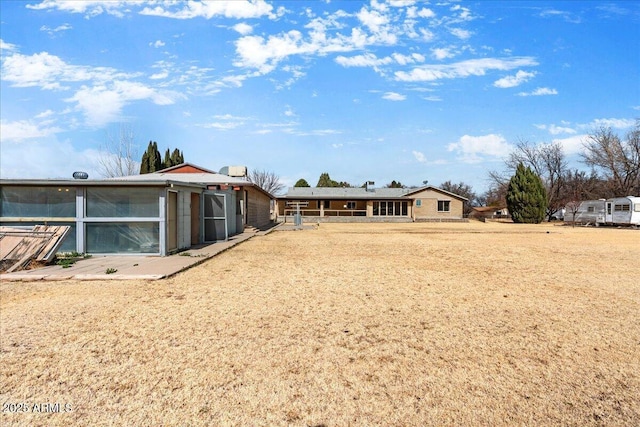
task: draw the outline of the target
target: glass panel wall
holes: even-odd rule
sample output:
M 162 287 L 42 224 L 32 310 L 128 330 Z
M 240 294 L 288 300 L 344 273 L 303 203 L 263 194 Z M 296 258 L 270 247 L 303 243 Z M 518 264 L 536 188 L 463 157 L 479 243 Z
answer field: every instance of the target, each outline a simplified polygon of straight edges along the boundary
M 73 187 L 44 187 L 2 186 L 0 189 L 0 217 L 76 217 L 76 189 Z
M 86 223 L 86 251 L 89 253 L 159 253 L 159 222 L 137 222 L 117 223 Z
M 143 188 L 128 187 L 124 188 L 87 188 L 86 193 L 86 217 L 118 217 L 122 218 L 129 217 L 159 217 L 159 200 L 158 189 L 154 188 Z

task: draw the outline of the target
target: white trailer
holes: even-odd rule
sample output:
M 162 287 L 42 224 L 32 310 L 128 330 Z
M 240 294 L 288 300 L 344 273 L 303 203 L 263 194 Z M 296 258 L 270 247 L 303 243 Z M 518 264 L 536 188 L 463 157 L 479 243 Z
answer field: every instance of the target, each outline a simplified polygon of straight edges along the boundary
M 565 222 L 571 223 L 601 225 L 627 225 L 640 226 L 640 197 L 629 196 L 617 198 L 582 201 L 574 215 L 569 211 L 565 216 Z
M 614 198 L 606 200 L 605 205 L 605 224 L 626 225 L 631 225 L 640 226 L 640 197 L 627 196 L 627 197 Z
M 571 209 L 568 209 L 564 217 L 564 222 L 589 225 L 603 224 L 605 221 L 605 199 L 601 199 L 599 200 L 589 200 L 581 202 L 574 216 Z

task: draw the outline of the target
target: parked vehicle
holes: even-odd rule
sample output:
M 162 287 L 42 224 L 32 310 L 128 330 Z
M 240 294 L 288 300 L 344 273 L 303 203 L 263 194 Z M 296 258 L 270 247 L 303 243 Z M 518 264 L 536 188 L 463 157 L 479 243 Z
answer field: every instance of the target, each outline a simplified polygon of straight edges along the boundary
M 629 196 L 617 198 L 582 201 L 574 216 L 569 210 L 565 216 L 565 222 L 571 223 L 601 225 L 629 225 L 640 226 L 640 197 Z

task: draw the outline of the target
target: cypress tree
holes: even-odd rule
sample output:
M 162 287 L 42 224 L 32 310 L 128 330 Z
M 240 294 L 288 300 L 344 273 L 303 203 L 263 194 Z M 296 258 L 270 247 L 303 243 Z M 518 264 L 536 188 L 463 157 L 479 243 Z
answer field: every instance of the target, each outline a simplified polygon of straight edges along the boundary
M 169 167 L 173 166 L 169 148 L 167 148 L 165 152 L 164 158 L 161 165 L 161 169 L 165 169 Z
M 149 160 L 148 153 L 145 151 L 142 156 L 141 164 L 140 169 L 140 174 L 144 174 L 149 173 Z
M 519 223 L 539 223 L 544 220 L 547 204 L 546 192 L 541 179 L 529 168 L 520 163 L 517 168 L 515 174 L 511 179 L 507 189 L 506 200 L 509 211 L 514 222 Z
M 183 156 L 179 149 L 175 148 L 171 155 L 170 162 L 171 160 L 171 166 L 175 166 L 184 163 Z M 168 155 L 168 150 L 167 153 Z
M 152 145 L 152 153 L 150 153 L 150 172 L 153 172 L 158 171 L 162 169 L 162 164 L 161 155 L 159 151 L 157 146 L 157 142 L 154 141 Z
M 158 149 L 157 142 L 150 140 L 147 150 L 143 153 L 141 161 L 140 173 L 142 174 L 154 172 L 184 163 L 184 158 L 182 152 L 176 148 L 172 153 L 168 147 L 166 151 L 163 159 Z

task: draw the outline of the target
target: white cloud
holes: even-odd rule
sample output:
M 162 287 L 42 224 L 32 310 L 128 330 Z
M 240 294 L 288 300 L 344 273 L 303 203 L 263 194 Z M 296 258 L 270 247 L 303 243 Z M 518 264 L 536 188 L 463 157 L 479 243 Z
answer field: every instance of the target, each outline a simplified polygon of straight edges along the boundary
M 427 161 L 426 157 L 425 156 L 422 152 L 413 150 L 412 153 L 416 160 L 421 163 L 426 163 Z
M 137 82 L 123 81 L 115 81 L 110 85 L 98 85 L 91 87 L 83 86 L 71 97 L 65 100 L 68 102 L 76 102 L 78 110 L 82 111 L 86 119 L 87 124 L 91 126 L 100 126 L 117 120 L 124 106 L 133 101 L 148 100 L 158 105 L 169 105 L 174 103 L 176 99 L 184 96 L 174 92 L 161 92 Z
M 458 28 L 452 28 L 454 29 L 450 29 L 450 33 L 456 37 L 457 37 L 462 40 L 466 40 L 466 39 L 470 38 L 473 33 L 467 30 L 462 29 Z
M 10 122 L 3 120 L 0 123 L 0 140 L 4 143 L 11 141 L 21 141 L 29 139 L 44 137 L 52 135 L 61 131 L 61 129 L 57 127 L 47 127 L 29 120 L 23 120 Z M 48 117 L 48 111 L 38 115 L 37 118 Z
M 490 135 L 478 136 L 463 135 L 457 142 L 448 145 L 448 151 L 453 151 L 457 153 L 460 160 L 466 163 L 478 163 L 487 159 L 496 159 L 505 157 L 511 152 L 513 147 L 509 144 L 503 136 L 496 134 L 488 134 Z
M 302 35 L 299 31 L 292 30 L 280 37 L 272 36 L 265 40 L 262 36 L 246 36 L 242 37 L 235 42 L 236 46 L 236 51 L 240 58 L 233 63 L 237 66 L 255 68 L 264 74 L 271 72 L 279 62 L 288 56 L 307 52 L 312 53 L 301 43 Z
M 578 154 L 583 152 L 583 143 L 586 139 L 588 135 L 576 135 L 569 137 L 565 138 L 553 139 L 552 143 L 559 143 L 562 147 L 565 154 L 568 155 Z
M 536 75 L 536 72 L 527 72 L 520 70 L 514 75 L 510 76 L 506 76 L 494 82 L 494 87 L 505 88 L 509 88 L 519 86 L 519 85 L 528 81 Z
M 80 170 L 89 172 L 91 178 L 99 178 L 91 171 L 97 171 L 98 165 L 99 151 L 92 149 L 78 150 L 68 141 L 59 142 L 55 136 L 47 136 L 36 139 L 25 140 L 18 143 L 3 143 L 0 159 L 0 177 L 4 179 L 66 178 L 70 179 L 74 171 Z M 65 161 L 60 161 L 62 153 Z
M 623 129 L 632 127 L 635 125 L 636 121 L 633 119 L 600 118 L 594 120 L 590 123 L 585 125 L 581 125 L 581 128 L 595 129 L 601 127 L 610 127 L 616 129 Z
M 244 36 L 244 35 L 248 35 L 252 33 L 254 28 L 250 25 L 243 22 L 244 23 L 239 23 L 233 26 L 233 30 Z
M 176 92 L 161 90 L 128 79 L 138 77 L 138 74 L 126 74 L 111 68 L 70 65 L 58 57 L 45 52 L 27 56 L 17 53 L 3 58 L 2 67 L 3 80 L 11 82 L 13 87 L 37 87 L 48 90 L 74 91 L 73 95 L 65 99 L 66 102 L 75 102 L 77 110 L 82 112 L 90 126 L 99 126 L 117 119 L 123 107 L 133 101 L 147 100 L 159 105 L 168 105 L 185 96 Z M 151 75 L 152 80 L 167 78 L 167 71 Z
M 406 96 L 395 92 L 386 92 L 382 97 L 383 99 L 393 101 L 402 101 L 406 100 Z
M 53 115 L 55 113 L 51 110 L 49 109 L 45 111 L 36 115 L 35 118 L 40 119 L 49 117 Z
M 44 24 L 40 29 L 40 31 L 42 31 L 47 32 L 47 33 L 52 36 L 56 34 L 55 33 L 69 30 L 73 28 L 70 24 L 66 23 L 52 29 Z
M 372 67 L 376 68 L 382 65 L 387 65 L 392 63 L 393 59 L 390 57 L 381 58 L 377 58 L 374 54 L 370 53 L 366 53 L 362 55 L 358 55 L 351 57 L 340 56 L 336 57 L 335 61 L 340 65 L 347 67 Z
M 152 74 L 150 77 L 150 79 L 155 80 L 166 79 L 169 75 L 168 70 L 167 72 L 166 70 L 159 73 Z
M 319 129 L 307 131 L 301 131 L 293 129 L 283 129 L 284 132 L 292 134 L 298 136 L 324 136 L 340 134 L 343 132 L 333 129 Z
M 8 43 L 1 39 L 0 40 L 0 50 L 5 50 L 11 52 L 12 52 L 18 49 L 17 48 L 16 45 Z
M 65 12 L 85 14 L 85 16 L 90 17 L 96 16 L 105 13 L 120 17 L 124 16 L 124 12 L 129 12 L 129 6 L 137 5 L 141 4 L 139 0 L 112 0 L 108 1 L 100 0 L 85 0 L 81 1 L 69 0 L 64 0 L 60 1 L 54 0 L 44 0 L 40 3 L 36 4 L 27 4 L 26 8 L 38 10 L 55 9 Z
M 357 14 L 358 19 L 367 27 L 374 33 L 378 33 L 385 29 L 385 27 L 389 22 L 388 16 L 375 10 L 370 10 L 365 7 L 363 7 Z
M 245 124 L 242 122 L 214 122 L 208 124 L 202 125 L 202 127 L 207 128 L 211 128 L 224 131 L 234 129 Z
M 554 135 L 565 134 L 574 134 L 578 132 L 574 129 L 566 126 L 558 126 L 554 124 L 546 125 L 542 124 L 540 125 L 535 125 L 538 129 L 545 130 L 547 130 L 550 134 Z
M 418 66 L 409 72 L 403 71 L 399 71 L 394 74 L 397 81 L 433 81 L 443 79 L 463 78 L 471 76 L 481 76 L 492 70 L 509 70 L 520 67 L 538 65 L 537 61 L 531 57 L 516 57 L 507 59 L 491 58 L 472 59 L 450 64 L 431 64 Z
M 538 96 L 553 95 L 557 95 L 558 93 L 556 89 L 549 88 L 545 87 L 540 87 L 542 88 L 538 88 L 531 92 L 522 92 L 518 93 L 518 96 Z
M 42 52 L 28 56 L 16 53 L 3 58 L 2 67 L 3 80 L 11 82 L 13 87 L 39 87 L 43 89 L 55 90 L 66 89 L 61 83 L 79 82 L 92 80 L 101 81 L 109 81 L 117 78 L 130 77 L 126 74 L 118 72 L 114 69 L 105 67 L 93 67 L 79 66 L 68 64 L 58 57 L 46 52 Z
M 284 113 L 284 115 L 288 117 L 292 117 L 296 115 L 295 114 L 289 105 L 287 108 Z
M 417 12 L 416 15 L 423 18 L 433 18 L 437 15 L 431 9 L 425 8 L 423 8 Z
M 431 49 L 432 55 L 435 59 L 440 60 L 441 60 L 453 57 L 454 55 L 449 48 L 433 48 L 435 49 Z
M 541 12 L 539 16 L 544 18 L 551 17 L 561 17 L 567 22 L 577 24 L 582 22 L 582 18 L 569 12 L 552 9 L 548 9 Z
M 182 19 L 190 19 L 199 17 L 210 19 L 219 16 L 238 19 L 258 18 L 266 16 L 272 19 L 276 19 L 276 14 L 273 13 L 273 6 L 264 0 L 244 1 L 197 1 L 193 0 L 186 3 L 180 2 L 173 2 L 154 7 L 145 7 L 140 13 L 144 15 L 160 16 L 169 18 Z M 172 9 L 172 5 L 177 7 Z
M 160 40 L 156 40 L 155 42 L 149 43 L 149 46 L 151 46 L 155 48 L 157 48 L 165 46 L 165 44 L 164 42 Z

